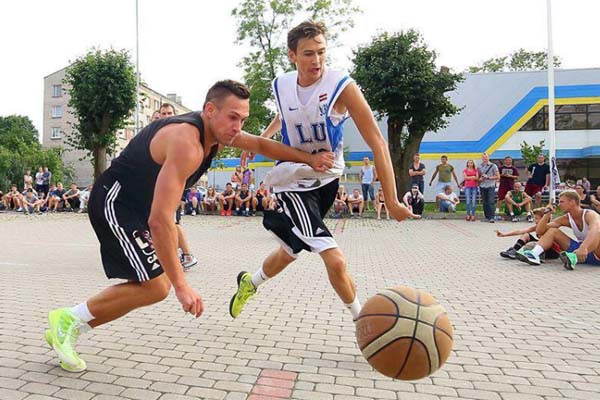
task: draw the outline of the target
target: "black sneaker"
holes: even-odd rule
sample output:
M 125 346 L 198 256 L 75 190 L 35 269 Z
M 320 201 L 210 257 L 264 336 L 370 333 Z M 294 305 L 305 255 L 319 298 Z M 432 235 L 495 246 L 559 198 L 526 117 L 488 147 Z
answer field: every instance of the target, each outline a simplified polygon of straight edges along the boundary
M 519 222 L 519 218 L 516 216 L 512 216 L 512 222 Z
M 527 217 L 527 222 L 531 223 L 534 222 L 534 218 L 533 215 L 529 214 Z
M 493 218 L 491 219 L 489 219 L 489 223 L 495 223 L 495 219 Z
M 505 258 L 512 259 L 516 259 L 517 252 L 514 248 L 513 246 L 505 251 L 500 252 L 500 255 Z

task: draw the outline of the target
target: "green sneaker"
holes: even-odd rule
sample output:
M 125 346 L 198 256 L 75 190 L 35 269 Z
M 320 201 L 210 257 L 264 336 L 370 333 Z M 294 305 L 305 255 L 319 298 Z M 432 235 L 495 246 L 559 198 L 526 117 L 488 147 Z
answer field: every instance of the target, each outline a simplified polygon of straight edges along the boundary
M 563 267 L 568 270 L 574 270 L 577 263 L 577 257 L 574 253 L 563 251 L 559 254 L 560 259 L 563 263 Z
M 238 317 L 247 301 L 255 294 L 257 290 L 251 280 L 252 276 L 249 272 L 241 271 L 237 277 L 238 289 L 235 295 L 231 299 L 230 303 L 229 308 L 230 315 L 234 318 Z
M 80 319 L 73 314 L 67 307 L 50 311 L 48 317 L 50 328 L 46 334 L 46 340 L 56 352 L 61 362 L 61 367 L 68 371 L 77 372 L 86 368 L 86 364 L 77 354 L 74 349 L 80 334 L 80 327 L 83 323 Z
M 58 361 L 62 369 L 68 372 L 72 372 L 74 373 L 81 372 L 85 370 L 86 370 L 87 366 L 84 360 L 81 359 L 81 363 L 77 366 L 76 367 L 72 367 L 66 364 L 62 361 Z M 51 332 L 49 329 L 45 331 L 45 339 L 48 344 L 53 349 L 53 345 Z

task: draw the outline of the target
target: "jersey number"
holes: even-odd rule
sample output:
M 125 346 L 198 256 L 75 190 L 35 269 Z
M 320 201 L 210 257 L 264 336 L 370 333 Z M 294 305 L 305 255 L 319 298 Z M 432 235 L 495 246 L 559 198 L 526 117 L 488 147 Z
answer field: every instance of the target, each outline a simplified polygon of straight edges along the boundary
M 312 137 L 305 137 L 303 128 L 302 124 L 296 124 L 296 128 L 300 138 L 300 142 L 303 144 L 308 143 L 312 143 L 313 141 L 322 142 L 326 141 L 325 125 L 326 124 L 322 122 L 317 124 L 318 123 L 311 124 L 312 132 Z

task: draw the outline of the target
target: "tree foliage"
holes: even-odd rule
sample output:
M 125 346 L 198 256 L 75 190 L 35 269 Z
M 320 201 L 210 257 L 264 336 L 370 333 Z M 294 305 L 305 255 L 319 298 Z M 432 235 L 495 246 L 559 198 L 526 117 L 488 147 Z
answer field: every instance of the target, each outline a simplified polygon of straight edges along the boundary
M 27 116 L 10 115 L 12 116 L 0 117 L 0 190 L 8 190 L 10 185 L 14 183 L 22 190 L 23 176 L 29 170 L 34 176 L 39 166 L 47 166 L 52 173 L 54 181 L 70 179 L 72 175 L 72 169 L 64 167 L 61 158 L 63 149 L 57 148 L 43 149 L 38 139 L 39 135 L 32 122 Z
M 537 156 L 540 154 L 544 154 L 547 158 L 548 152 L 544 150 L 545 140 L 540 140 L 538 145 L 533 144 L 531 145 L 524 141 L 520 144 L 521 155 L 524 162 L 526 166 L 530 165 L 537 162 Z
M 500 57 L 496 57 L 483 61 L 480 65 L 468 67 L 468 72 L 473 73 L 477 73 L 481 72 L 485 73 L 494 72 L 520 71 L 539 70 L 547 70 L 547 59 L 548 55 L 546 51 L 528 51 L 522 48 L 506 56 Z M 561 67 L 561 61 L 558 56 L 554 56 L 554 67 Z
M 80 58 L 67 68 L 65 82 L 70 99 L 68 105 L 72 109 L 77 122 L 73 126 L 73 133 L 67 137 L 67 143 L 76 149 L 87 150 L 93 161 L 95 178 L 106 169 L 106 155 L 113 153 L 116 143 L 116 131 L 124 127 L 127 120 L 135 106 L 136 96 L 136 79 L 135 70 L 127 51 L 109 50 L 105 51 L 93 49 L 84 56 Z
M 372 43 L 354 51 L 354 66 L 352 75 L 362 89 L 367 100 L 380 119 L 387 116 L 388 139 L 392 160 L 396 175 L 398 192 L 401 193 L 408 189 L 409 184 L 407 171 L 413 154 L 417 152 L 425 133 L 429 131 L 435 132 L 447 126 L 448 118 L 461 111 L 444 94 L 456 88 L 457 83 L 462 80 L 462 75 L 452 73 L 446 69 L 438 71 L 435 64 L 437 54 L 428 48 L 420 34 L 414 30 L 393 34 L 384 33 L 373 39 Z
M 271 83 L 276 76 L 293 68 L 288 59 L 287 52 L 287 33 L 293 21 L 298 22 L 300 18 L 317 20 L 326 22 L 328 30 L 328 44 L 334 45 L 340 34 L 354 26 L 353 15 L 361 10 L 353 4 L 353 0 L 243 0 L 240 5 L 231 11 L 237 22 L 237 44 L 250 48 L 250 53 L 241 60 L 240 65 L 244 71 L 244 80 L 251 90 L 250 107 L 250 116 L 246 121 L 244 129 L 250 133 L 260 134 L 274 117 L 274 107 Z

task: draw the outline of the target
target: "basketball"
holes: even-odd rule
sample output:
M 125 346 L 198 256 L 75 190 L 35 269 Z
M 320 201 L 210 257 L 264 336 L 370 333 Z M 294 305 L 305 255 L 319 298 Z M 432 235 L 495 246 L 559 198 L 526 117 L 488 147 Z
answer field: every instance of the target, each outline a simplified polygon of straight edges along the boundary
M 389 377 L 404 380 L 416 380 L 430 375 L 442 366 L 450 354 L 453 342 L 453 329 L 445 309 L 429 293 L 404 286 L 384 289 L 369 299 L 363 307 L 356 323 L 356 334 L 358 345 L 364 357 L 374 369 Z

